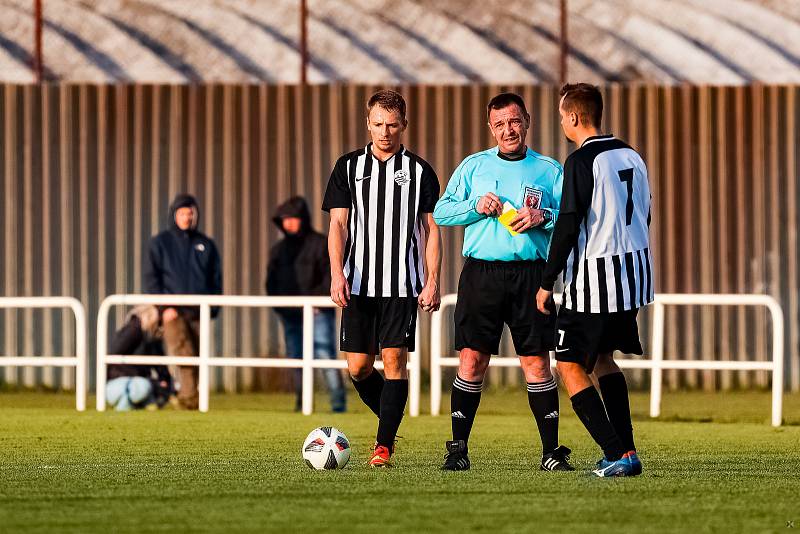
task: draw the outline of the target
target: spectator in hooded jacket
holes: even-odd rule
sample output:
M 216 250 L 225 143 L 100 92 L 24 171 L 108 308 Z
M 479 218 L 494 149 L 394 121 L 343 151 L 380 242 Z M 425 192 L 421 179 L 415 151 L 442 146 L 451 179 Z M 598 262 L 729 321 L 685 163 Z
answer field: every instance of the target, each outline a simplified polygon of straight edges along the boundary
M 197 230 L 199 219 L 198 203 L 193 196 L 186 194 L 177 194 L 170 207 L 168 228 L 152 238 L 149 243 L 144 266 L 144 291 L 150 294 L 221 294 L 221 262 L 217 248 L 212 239 Z M 164 342 L 167 354 L 177 356 L 198 356 L 198 329 L 199 307 L 184 307 L 160 306 Z M 177 395 L 180 407 L 187 409 L 198 409 L 198 366 L 179 366 L 178 373 L 180 388 Z M 216 316 L 219 310 L 212 308 L 212 316 Z
M 269 295 L 328 295 L 330 286 L 330 268 L 326 237 L 311 228 L 309 211 L 305 200 L 298 196 L 289 199 L 277 208 L 273 221 L 286 236 L 271 249 L 267 273 L 266 290 Z M 335 313 L 332 308 L 315 309 L 314 324 L 314 357 L 318 359 L 336 359 L 337 353 L 335 346 Z M 302 359 L 303 333 L 302 308 L 275 308 L 283 325 L 287 357 Z M 323 371 L 330 395 L 331 407 L 334 412 L 344 412 L 346 408 L 346 396 L 340 371 L 336 369 L 327 369 Z M 296 410 L 301 409 L 302 371 L 296 368 L 294 375 L 294 382 L 296 394 Z

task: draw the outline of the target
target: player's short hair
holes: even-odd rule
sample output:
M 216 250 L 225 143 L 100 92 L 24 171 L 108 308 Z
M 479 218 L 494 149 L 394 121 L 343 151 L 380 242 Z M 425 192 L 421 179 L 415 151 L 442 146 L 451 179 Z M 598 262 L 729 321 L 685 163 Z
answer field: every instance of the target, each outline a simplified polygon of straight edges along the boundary
M 369 114 L 373 107 L 377 105 L 386 110 L 392 112 L 396 112 L 400 116 L 402 121 L 406 122 L 406 103 L 403 97 L 399 92 L 389 89 L 384 89 L 373 94 L 369 99 L 367 103 L 367 113 Z
M 517 94 L 509 92 L 504 93 L 501 93 L 493 97 L 489 102 L 487 106 L 487 119 L 488 121 L 491 110 L 497 110 L 505 108 L 515 103 L 520 109 L 528 121 L 529 117 L 523 98 Z
M 602 96 L 597 86 L 586 83 L 578 83 L 576 84 L 566 84 L 561 87 L 559 95 L 563 98 L 562 108 L 569 113 L 573 112 L 577 114 L 580 122 L 585 126 L 593 126 L 600 129 L 602 119 L 603 107 L 603 103 Z

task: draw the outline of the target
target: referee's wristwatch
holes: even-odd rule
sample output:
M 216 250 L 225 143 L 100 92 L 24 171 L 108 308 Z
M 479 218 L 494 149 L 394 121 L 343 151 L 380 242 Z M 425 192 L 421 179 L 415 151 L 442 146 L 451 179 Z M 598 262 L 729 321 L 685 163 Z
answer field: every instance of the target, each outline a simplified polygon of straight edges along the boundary
M 552 215 L 550 211 L 548 210 L 542 210 L 543 221 L 542 224 L 546 224 L 552 220 Z

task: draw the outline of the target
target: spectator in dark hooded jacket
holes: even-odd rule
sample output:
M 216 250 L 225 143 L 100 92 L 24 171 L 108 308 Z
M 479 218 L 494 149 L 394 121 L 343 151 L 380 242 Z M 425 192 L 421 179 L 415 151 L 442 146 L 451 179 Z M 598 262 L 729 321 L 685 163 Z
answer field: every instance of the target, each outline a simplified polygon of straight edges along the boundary
M 169 208 L 168 228 L 150 239 L 144 266 L 144 291 L 150 294 L 222 294 L 220 255 L 212 239 L 198 231 L 199 211 L 195 198 L 186 194 L 178 194 Z M 198 329 L 199 307 L 160 307 L 164 341 L 167 353 L 176 356 L 192 356 L 198 354 Z M 180 366 L 178 400 L 182 408 L 198 409 L 198 366 Z M 212 309 L 212 315 L 216 317 L 218 309 Z
M 286 236 L 271 249 L 267 273 L 266 290 L 269 295 L 328 295 L 330 288 L 330 268 L 326 237 L 312 229 L 306 201 L 301 197 L 292 197 L 277 208 L 273 221 Z M 335 359 L 337 355 L 335 344 L 335 313 L 332 308 L 315 309 L 314 326 L 314 357 L 318 359 Z M 302 358 L 303 330 L 301 308 L 276 308 L 283 325 L 287 356 L 293 358 Z M 346 411 L 346 397 L 340 370 L 327 368 L 323 371 L 330 394 L 331 407 L 334 412 Z M 296 409 L 301 409 L 302 371 L 298 368 L 294 374 L 296 397 Z

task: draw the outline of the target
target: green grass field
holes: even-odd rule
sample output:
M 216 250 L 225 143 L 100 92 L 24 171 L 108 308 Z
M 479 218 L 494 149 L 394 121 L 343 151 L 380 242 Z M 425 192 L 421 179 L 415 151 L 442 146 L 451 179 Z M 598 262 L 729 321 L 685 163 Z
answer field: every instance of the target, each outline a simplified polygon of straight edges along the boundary
M 648 395 L 634 395 L 635 431 L 645 470 L 641 478 L 598 480 L 585 475 L 600 454 L 562 398 L 562 442 L 572 448 L 576 473 L 543 473 L 538 471 L 539 439 L 523 391 L 485 393 L 471 443 L 472 472 L 444 473 L 439 468 L 449 428 L 449 417 L 405 418 L 394 469 L 375 471 L 365 466 L 376 422 L 352 397 L 353 413 L 336 416 L 325 412 L 324 398 L 317 398 L 321 412 L 308 418 L 291 412 L 292 400 L 286 395 L 213 396 L 209 414 L 170 411 L 127 413 L 73 412 L 71 395 L 48 393 L 0 393 L 0 532 L 242 532 L 552 532 L 789 532 L 789 520 L 800 529 L 800 395 L 785 396 L 787 426 L 775 430 L 769 426 L 769 394 L 665 394 L 662 421 L 646 418 Z M 309 430 L 324 424 L 336 426 L 349 436 L 354 451 L 350 464 L 341 472 L 313 472 L 302 463 L 299 448 Z

